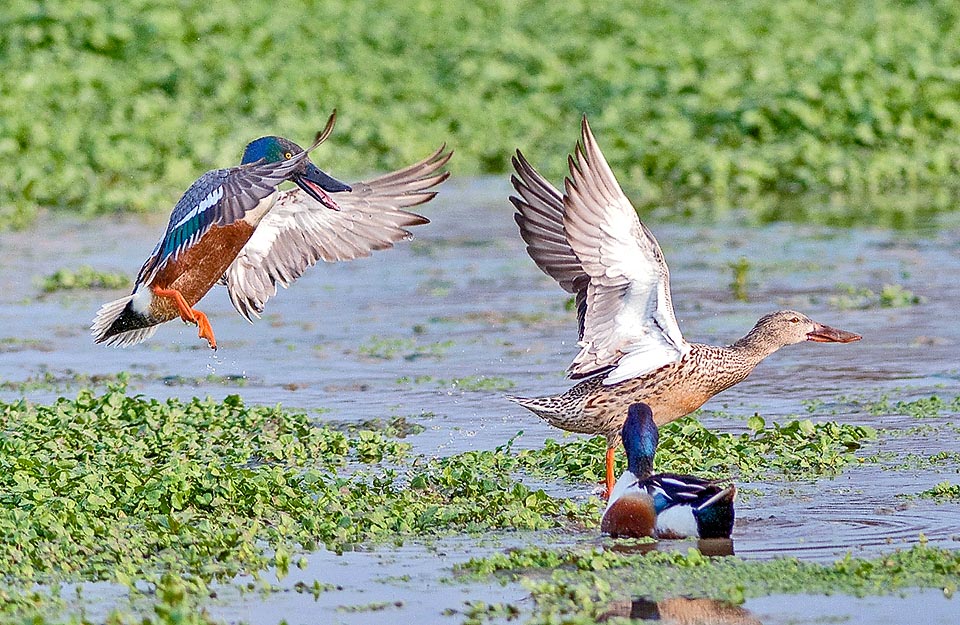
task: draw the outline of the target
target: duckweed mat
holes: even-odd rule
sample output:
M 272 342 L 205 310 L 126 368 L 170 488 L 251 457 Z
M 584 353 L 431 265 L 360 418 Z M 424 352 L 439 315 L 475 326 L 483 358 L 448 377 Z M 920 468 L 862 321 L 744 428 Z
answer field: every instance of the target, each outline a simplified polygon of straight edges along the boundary
M 158 400 L 128 393 L 123 382 L 46 405 L 21 400 L 0 405 L 0 557 L 6 564 L 0 613 L 7 623 L 29 618 L 58 620 L 68 605 L 58 589 L 64 584 L 104 581 L 127 588 L 132 598 L 147 593 L 154 618 L 164 622 L 207 618 L 199 607 L 211 599 L 211 585 L 269 571 L 282 579 L 313 551 L 382 548 L 451 535 L 560 529 L 575 536 L 596 533 L 601 503 L 594 497 L 558 497 L 525 483 L 529 478 L 587 491 L 602 472 L 603 438 L 550 441 L 538 449 L 513 450 L 514 439 L 491 451 L 469 451 L 442 458 L 413 454 L 408 439 L 423 430 L 394 420 L 349 427 L 278 406 L 247 406 L 237 394 L 222 399 Z M 631 566 L 631 579 L 645 579 L 644 566 L 659 570 L 663 585 L 645 587 L 644 596 L 657 597 L 672 588 L 712 588 L 705 596 L 729 600 L 747 596 L 737 576 L 791 580 L 793 585 L 772 583 L 753 593 L 819 591 L 845 572 L 856 573 L 845 592 L 858 593 L 903 587 L 950 585 L 941 581 L 960 571 L 960 562 L 949 552 L 919 547 L 876 562 L 852 560 L 832 568 L 790 560 L 748 564 L 737 559 L 713 561 L 694 552 L 626 557 L 608 550 L 562 551 L 527 549 L 470 561 L 461 570 L 485 574 L 541 568 L 557 570 L 551 579 L 522 577 L 535 595 L 537 619 L 569 611 L 575 603 L 587 613 L 610 595 L 611 580 L 595 572 Z M 835 475 L 848 465 L 872 461 L 856 452 L 878 437 L 870 427 L 800 420 L 769 426 L 758 415 L 749 420 L 749 431 L 739 435 L 710 433 L 693 417 L 665 426 L 657 464 L 666 470 L 688 471 L 697 466 L 718 474 L 802 480 Z M 300 586 L 300 592 L 323 593 L 326 585 Z M 590 579 L 573 579 L 571 571 L 592 571 Z M 565 608 L 552 605 L 560 594 Z
M 54 3 L 11 0 L 0 18 L 0 91 L 15 95 L 0 102 L 3 129 L 0 153 L 9 165 L 0 172 L 0 225 L 23 226 L 46 208 L 89 214 L 168 210 L 186 187 L 204 171 L 237 163 L 244 144 L 260 135 L 279 134 L 306 144 L 336 106 L 341 120 L 329 143 L 314 158 L 339 179 L 393 169 L 423 157 L 444 142 L 457 151 L 452 166 L 456 175 L 504 174 L 514 149 L 522 148 L 555 180 L 563 173 L 581 114 L 588 113 L 614 169 L 641 206 L 668 206 L 681 213 L 712 214 L 717 207 L 746 206 L 759 218 L 910 225 L 920 216 L 954 208 L 960 150 L 960 109 L 955 76 L 960 8 L 949 2 L 808 2 L 804 0 L 657 2 L 452 1 L 271 3 L 250 1 L 227 13 L 195 0 L 68 0 Z M 784 202 L 798 194 L 812 194 L 813 201 Z

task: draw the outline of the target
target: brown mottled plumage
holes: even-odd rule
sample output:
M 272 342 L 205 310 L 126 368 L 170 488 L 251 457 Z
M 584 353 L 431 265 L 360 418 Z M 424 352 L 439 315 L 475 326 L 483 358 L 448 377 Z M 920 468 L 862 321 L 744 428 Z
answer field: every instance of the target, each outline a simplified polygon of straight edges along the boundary
M 744 380 L 763 359 L 785 345 L 808 340 L 807 335 L 816 327 L 827 328 L 794 311 L 778 311 L 761 317 L 753 330 L 735 344 L 725 347 L 694 343 L 682 358 L 642 375 L 610 385 L 604 384 L 605 376 L 598 374 L 579 383 L 561 395 L 533 398 L 510 398 L 557 427 L 574 432 L 606 435 L 610 447 L 618 446 L 620 431 L 628 408 L 632 403 L 642 402 L 651 406 L 657 425 L 663 425 L 693 412 L 714 395 Z
M 616 181 L 584 117 L 581 139 L 569 161 L 570 176 L 565 181 L 564 194 L 555 188 L 530 165 L 519 151 L 513 161 L 516 175 L 511 179 L 518 195 L 510 198 L 517 210 L 515 217 L 529 254 L 540 268 L 576 296 L 581 350 L 567 371 L 572 378 L 587 378 L 559 396 L 511 399 L 563 430 L 607 436 L 607 491 L 613 487 L 613 454 L 629 405 L 640 402 L 650 405 L 659 426 L 691 413 L 718 393 L 745 379 L 759 362 L 782 347 L 805 341 L 845 343 L 861 339 L 859 335 L 822 325 L 797 312 L 784 310 L 764 315 L 747 335 L 727 348 L 687 342 L 681 334 L 672 306 L 668 269 L 657 240 L 641 220 Z

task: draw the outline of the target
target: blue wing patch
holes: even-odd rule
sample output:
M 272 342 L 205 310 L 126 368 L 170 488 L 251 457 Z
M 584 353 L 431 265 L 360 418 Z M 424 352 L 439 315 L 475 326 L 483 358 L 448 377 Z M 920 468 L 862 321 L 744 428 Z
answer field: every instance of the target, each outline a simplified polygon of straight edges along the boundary
M 207 231 L 212 224 L 220 220 L 220 214 L 217 209 L 224 195 L 224 184 L 220 184 L 206 193 L 199 201 L 190 208 L 174 223 L 173 218 L 166 234 L 161 255 L 162 259 L 175 256 L 195 243 L 203 233 Z M 188 191 L 184 199 L 192 199 L 201 193 L 192 194 Z
M 150 283 L 155 275 L 166 263 L 200 240 L 213 225 L 227 226 L 241 219 L 263 199 L 276 192 L 277 186 L 303 168 L 308 152 L 301 152 L 286 160 L 268 163 L 258 162 L 231 168 L 208 171 L 192 184 L 180 199 L 172 212 L 165 234 L 141 269 L 134 287 L 134 293 L 141 284 Z

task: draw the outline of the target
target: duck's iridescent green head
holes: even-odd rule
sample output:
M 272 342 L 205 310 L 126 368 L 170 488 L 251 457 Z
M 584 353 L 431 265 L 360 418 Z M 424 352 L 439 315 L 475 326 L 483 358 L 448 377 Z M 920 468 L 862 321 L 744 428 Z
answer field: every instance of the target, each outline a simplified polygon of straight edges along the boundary
M 327 194 L 352 190 L 350 186 L 333 178 L 315 166 L 308 158 L 303 169 L 292 176 L 291 180 L 313 198 L 330 209 L 339 210 L 338 204 Z M 299 145 L 285 138 L 276 136 L 266 136 L 257 139 L 248 144 L 244 151 L 241 163 L 243 165 L 260 161 L 265 162 L 278 162 L 290 158 L 304 151 Z
M 628 416 L 623 425 L 621 435 L 628 461 L 628 470 L 638 477 L 643 478 L 652 474 L 655 454 L 659 439 L 659 433 L 649 406 L 644 403 L 635 403 L 628 408 Z

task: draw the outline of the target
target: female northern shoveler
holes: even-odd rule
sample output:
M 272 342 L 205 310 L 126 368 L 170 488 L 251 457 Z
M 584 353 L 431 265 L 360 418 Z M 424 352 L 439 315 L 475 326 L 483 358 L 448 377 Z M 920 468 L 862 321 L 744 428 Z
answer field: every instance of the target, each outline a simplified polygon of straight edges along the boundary
M 568 369 L 569 378 L 588 378 L 561 395 L 531 398 L 510 398 L 560 429 L 607 436 L 606 485 L 608 494 L 613 485 L 613 457 L 628 405 L 641 401 L 649 404 L 661 425 L 693 412 L 714 395 L 745 379 L 760 361 L 784 346 L 805 341 L 845 343 L 861 339 L 859 335 L 822 325 L 795 311 L 783 310 L 763 316 L 746 336 L 727 348 L 686 342 L 677 323 L 671 300 L 668 268 L 655 237 L 640 221 L 636 211 L 622 191 L 599 148 L 585 118 L 575 157 L 569 157 L 570 177 L 565 180 L 565 194 L 561 194 L 530 165 L 519 151 L 512 162 L 517 174 L 511 180 L 520 197 L 510 197 L 518 212 L 514 215 L 528 252 L 540 269 L 558 281 L 563 289 L 576 295 L 581 350 Z
M 698 477 L 668 473 L 653 474 L 654 459 L 659 435 L 650 407 L 642 402 L 630 406 L 622 428 L 621 437 L 628 461 L 628 468 L 619 479 L 611 492 L 601 523 L 601 531 L 615 537 L 635 537 L 654 536 L 660 538 L 729 538 L 734 524 L 734 502 L 736 489 L 733 484 L 707 480 Z
M 240 167 L 208 171 L 187 190 L 174 209 L 164 235 L 139 272 L 131 295 L 101 306 L 91 328 L 95 341 L 122 346 L 136 344 L 152 335 L 157 325 L 178 317 L 199 326 L 199 334 L 216 350 L 215 337 L 205 314 L 192 308 L 218 280 L 225 284 L 235 309 L 250 321 L 261 312 L 266 301 L 276 293 L 276 285 L 288 286 L 319 260 L 331 262 L 367 256 L 412 236 L 406 227 L 429 223 L 423 216 L 402 209 L 425 203 L 437 194 L 431 189 L 447 179 L 448 172 L 436 173 L 452 155 L 442 147 L 419 163 L 369 181 L 346 186 L 315 167 L 307 154 L 329 136 L 335 121 L 335 111 L 314 145 L 306 151 L 284 137 L 261 137 L 246 146 Z M 301 187 L 280 193 L 276 187 L 289 179 Z

